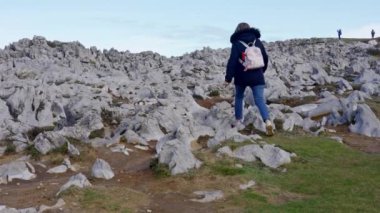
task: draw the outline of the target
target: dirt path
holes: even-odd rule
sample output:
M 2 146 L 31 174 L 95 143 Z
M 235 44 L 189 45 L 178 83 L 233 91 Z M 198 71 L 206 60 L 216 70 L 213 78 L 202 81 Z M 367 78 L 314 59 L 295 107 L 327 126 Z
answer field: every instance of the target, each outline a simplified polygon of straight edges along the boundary
M 380 138 L 369 137 L 350 132 L 347 126 L 338 126 L 336 127 L 329 127 L 327 128 L 336 130 L 336 133 L 330 133 L 330 135 L 342 137 L 343 141 L 343 143 L 353 148 L 361 151 L 364 152 L 372 154 L 376 154 L 380 153 Z
M 104 180 L 91 178 L 90 171 L 93 158 L 80 163 L 81 169 L 77 172 L 70 171 L 63 174 L 46 174 L 47 168 L 36 165 L 36 162 L 32 162 L 36 169 L 37 178 L 30 181 L 15 180 L 7 185 L 0 185 L 0 200 L 2 205 L 20 209 L 20 208 L 37 207 L 42 204 L 49 205 L 54 205 L 58 199 L 55 195 L 63 184 L 73 175 L 81 172 L 85 174 L 93 185 L 92 189 L 101 191 L 105 193 L 111 193 L 111 196 L 129 198 L 130 206 L 138 212 L 146 212 L 148 209 L 154 212 L 189 212 L 214 212 L 213 205 L 197 203 L 190 201 L 191 194 L 182 193 L 181 187 L 190 187 L 185 183 L 178 183 L 168 184 L 166 179 L 157 178 L 150 168 L 151 161 L 155 154 L 153 150 L 148 151 L 144 151 L 136 149 L 127 156 L 121 153 L 114 153 L 106 148 L 100 148 L 96 150 L 96 156 L 105 160 L 110 164 L 115 174 L 114 178 L 108 181 Z M 77 202 L 83 198 L 70 194 L 68 195 L 62 195 L 66 203 L 64 208 L 64 212 L 93 212 L 91 205 L 87 211 Z M 103 212 L 101 209 L 96 212 Z M 104 212 L 108 212 L 106 208 Z M 7 160 L 3 159 L 4 163 Z

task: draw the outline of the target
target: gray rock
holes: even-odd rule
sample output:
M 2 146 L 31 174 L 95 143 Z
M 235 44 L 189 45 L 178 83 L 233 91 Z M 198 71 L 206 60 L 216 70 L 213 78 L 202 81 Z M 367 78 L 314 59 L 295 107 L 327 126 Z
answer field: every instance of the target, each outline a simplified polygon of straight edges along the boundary
M 0 165 L 0 184 L 10 182 L 14 179 L 29 180 L 36 178 L 36 174 L 31 173 L 29 170 L 28 166 L 25 161 L 21 160 L 17 160 L 6 164 Z
M 225 155 L 230 157 L 234 157 L 234 155 L 230 147 L 229 146 L 225 146 L 223 147 L 218 149 L 217 151 L 217 155 Z
M 306 105 L 302 105 L 295 107 L 294 106 L 292 110 L 297 113 L 303 115 L 305 115 L 310 111 L 315 109 L 319 106 L 316 104 L 304 104 Z
M 83 188 L 92 186 L 91 184 L 86 177 L 86 176 L 81 173 L 80 173 L 71 177 L 70 177 L 69 181 L 64 184 L 60 189 L 56 195 L 57 196 L 64 191 L 68 189 L 72 186 L 79 187 L 79 188 Z
M 239 187 L 241 190 L 246 190 L 256 185 L 256 182 L 254 180 L 250 180 L 248 183 L 244 184 L 240 184 Z
M 93 166 L 92 167 L 92 176 L 96 177 L 97 178 L 102 178 L 108 180 L 113 178 L 114 176 L 114 174 L 110 166 L 107 162 L 102 159 L 97 158 Z
M 61 209 L 66 203 L 65 202 L 62 198 L 59 198 L 56 204 L 52 206 L 42 205 L 39 207 L 38 213 L 42 213 L 48 211 L 52 211 L 57 209 Z
M 174 175 L 187 172 L 188 170 L 198 168 L 201 166 L 202 162 L 195 158 L 191 151 L 190 145 L 183 141 L 179 141 L 178 139 L 164 141 L 162 146 L 156 150 L 158 154 L 159 163 L 162 163 L 168 165 L 172 175 Z
M 285 115 L 285 119 L 282 126 L 282 129 L 286 131 L 293 131 L 294 127 L 297 126 L 302 127 L 303 125 L 303 120 L 301 116 L 299 114 L 295 113 L 286 113 Z
M 43 154 L 46 154 L 50 151 L 55 148 L 58 148 L 68 143 L 68 140 L 58 132 L 43 132 L 45 133 L 41 133 L 38 135 L 37 136 L 33 142 L 33 143 L 35 147 L 39 152 Z
M 368 105 L 364 104 L 359 104 L 354 118 L 355 123 L 350 125 L 349 128 L 350 131 L 356 133 L 364 135 L 371 137 L 380 137 L 380 121 L 372 111 Z
M 48 170 L 47 169 L 47 173 L 57 174 L 61 173 L 65 173 L 67 171 L 68 167 L 65 165 L 60 165 L 55 167 L 54 167 Z
M 5 206 L 0 206 L 0 213 L 36 213 L 38 212 L 36 208 L 28 208 L 22 209 L 8 208 Z
M 129 156 L 129 152 L 134 151 L 130 149 L 129 149 L 123 144 L 117 144 L 117 145 L 110 147 L 110 150 L 113 152 L 119 152 L 123 153 L 128 156 Z
M 271 167 L 272 168 L 277 168 L 282 165 L 287 164 L 291 162 L 291 154 L 273 145 L 271 145 L 267 144 L 263 146 L 262 151 L 263 152 L 257 153 L 257 157 L 267 166 Z
M 330 138 L 338 142 L 339 143 L 343 143 L 343 138 L 342 138 L 338 136 L 334 136 L 330 137 Z
M 5 151 L 7 148 L 6 146 L 0 146 L 0 157 L 4 155 Z
M 255 144 L 251 145 L 248 145 L 240 147 L 235 150 L 234 149 L 233 155 L 234 157 L 242 160 L 248 162 L 252 162 L 256 161 L 256 153 L 259 153 L 261 149 L 261 148 L 259 145 Z
M 273 168 L 277 168 L 280 166 L 291 162 L 291 154 L 273 145 L 266 144 L 262 147 L 259 145 L 254 144 L 252 145 L 248 145 L 241 147 L 237 148 L 233 153 L 235 157 L 244 161 L 251 162 L 255 161 L 256 159 L 260 159 L 263 164 L 269 167 Z
M 191 201 L 203 203 L 207 203 L 215 201 L 223 198 L 224 196 L 224 195 L 223 191 L 219 190 L 214 190 L 216 191 L 198 191 L 192 192 L 196 195 L 200 197 L 201 198 L 191 199 Z
M 137 144 L 148 145 L 146 141 L 136 133 L 132 130 L 126 130 L 128 131 L 124 134 L 126 138 L 128 143 Z
M 72 144 L 68 142 L 67 144 L 68 148 L 68 151 L 71 156 L 79 156 L 80 154 L 79 150 L 73 145 Z

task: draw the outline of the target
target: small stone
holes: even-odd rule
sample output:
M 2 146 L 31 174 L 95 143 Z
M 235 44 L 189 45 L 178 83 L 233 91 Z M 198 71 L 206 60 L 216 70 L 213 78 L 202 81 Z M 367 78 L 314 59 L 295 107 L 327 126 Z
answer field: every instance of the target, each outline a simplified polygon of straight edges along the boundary
M 146 151 L 150 149 L 149 148 L 148 146 L 137 145 L 133 146 L 138 149 Z
M 243 165 L 241 164 L 235 164 L 235 167 L 238 168 L 243 168 Z
M 191 201 L 203 203 L 206 203 L 221 199 L 224 197 L 224 193 L 220 190 L 216 190 L 214 191 L 198 191 L 192 192 L 196 195 L 200 197 L 199 198 L 193 199 L 191 199 Z
M 256 185 L 256 182 L 253 180 L 249 181 L 247 184 L 243 184 L 239 185 L 239 187 L 241 190 L 245 190 L 252 187 L 252 186 Z

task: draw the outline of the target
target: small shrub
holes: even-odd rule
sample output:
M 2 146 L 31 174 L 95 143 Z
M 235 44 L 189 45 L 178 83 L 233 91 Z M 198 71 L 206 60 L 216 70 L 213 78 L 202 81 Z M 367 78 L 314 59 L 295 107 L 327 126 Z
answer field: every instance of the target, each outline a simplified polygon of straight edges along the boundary
M 101 116 L 103 123 L 110 125 L 112 124 L 113 120 L 113 115 L 112 111 L 107 110 L 103 108 L 102 108 L 101 112 Z
M 4 153 L 7 155 L 16 153 L 16 146 L 11 142 L 10 141 L 7 145 Z
M 26 151 L 25 149 L 26 154 L 30 155 L 32 159 L 37 160 L 39 160 L 41 157 L 41 153 L 33 146 L 35 145 L 29 145 L 26 149 Z
M 127 144 L 128 142 L 128 141 L 124 135 L 120 137 L 119 142 L 120 143 Z
M 58 147 L 53 149 L 48 153 L 54 153 L 59 154 L 57 153 L 62 154 L 67 154 L 68 152 L 68 145 L 67 143 L 65 144 L 60 147 Z
M 210 97 L 215 97 L 220 96 L 220 92 L 217 90 L 212 90 L 209 94 Z
M 373 49 L 368 49 L 367 52 L 369 55 L 374 56 L 380 57 L 380 49 L 379 49 L 371 48 Z
M 170 176 L 170 172 L 168 166 L 164 164 L 159 163 L 158 159 L 151 160 L 150 167 L 154 173 L 156 177 L 162 178 L 164 177 L 168 177 Z
M 89 139 L 100 138 L 104 138 L 105 136 L 105 129 L 103 128 L 101 129 L 92 131 L 89 136 Z
M 26 133 L 30 141 L 32 141 L 36 138 L 38 134 L 42 133 L 43 132 L 52 131 L 56 128 L 53 126 L 47 126 L 45 127 L 36 127 L 30 130 Z

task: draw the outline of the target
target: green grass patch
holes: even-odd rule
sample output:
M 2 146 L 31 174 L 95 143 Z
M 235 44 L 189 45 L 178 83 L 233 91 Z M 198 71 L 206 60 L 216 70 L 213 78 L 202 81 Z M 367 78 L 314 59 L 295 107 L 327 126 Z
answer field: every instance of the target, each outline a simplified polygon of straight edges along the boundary
M 217 90 L 212 90 L 209 94 L 210 97 L 215 97 L 220 96 L 220 92 Z
M 246 170 L 243 168 L 238 168 L 231 165 L 224 165 L 221 163 L 214 165 L 211 166 L 212 171 L 217 174 L 224 176 L 229 176 L 240 175 L 246 173 Z
M 247 165 L 243 167 L 242 176 L 248 179 L 253 179 L 264 188 L 274 188 L 279 189 L 279 193 L 287 193 L 299 195 L 305 197 L 302 199 L 287 199 L 283 202 L 277 203 L 265 202 L 264 196 L 269 200 L 276 200 L 276 194 L 266 193 L 261 193 L 258 191 L 240 193 L 231 199 L 234 205 L 244 206 L 245 212 L 377 212 L 380 208 L 380 154 L 367 154 L 356 150 L 323 137 L 317 137 L 279 134 L 270 138 L 266 138 L 266 142 L 276 144 L 286 150 L 297 153 L 298 157 L 294 159 L 291 164 L 286 165 L 287 172 L 283 173 L 254 165 Z
M 40 160 L 42 155 L 35 147 L 34 145 L 29 145 L 25 150 L 25 152 L 26 154 L 31 156 L 32 159 L 36 160 Z
M 4 154 L 8 155 L 16 153 L 16 147 L 12 142 L 8 142 L 6 148 L 4 152 Z
M 68 144 L 66 143 L 60 147 L 55 148 L 50 151 L 49 154 L 53 153 L 54 154 L 68 154 Z
M 156 177 L 161 178 L 170 177 L 171 175 L 170 171 L 167 165 L 159 163 L 158 159 L 155 159 L 151 161 L 150 166 L 151 169 L 154 173 Z
M 89 139 L 100 138 L 104 138 L 105 136 L 105 130 L 104 128 L 100 128 L 102 129 L 95 130 L 90 133 L 89 138 Z
M 90 209 L 95 207 L 98 208 L 102 209 L 108 212 L 121 212 L 122 210 L 125 212 L 124 210 L 119 203 L 114 201 L 111 196 L 99 190 L 93 189 L 85 189 L 83 192 L 83 196 L 79 199 L 80 205 L 84 207 Z

